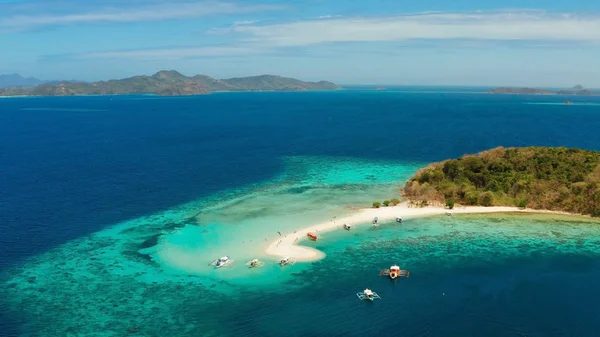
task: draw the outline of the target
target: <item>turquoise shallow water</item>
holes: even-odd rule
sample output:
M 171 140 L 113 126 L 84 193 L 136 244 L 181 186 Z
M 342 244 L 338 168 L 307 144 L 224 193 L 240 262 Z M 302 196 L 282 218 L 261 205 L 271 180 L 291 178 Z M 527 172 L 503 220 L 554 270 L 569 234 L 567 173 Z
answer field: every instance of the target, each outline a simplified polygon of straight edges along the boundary
M 152 215 L 124 222 L 58 247 L 46 253 L 30 258 L 21 266 L 2 275 L 11 307 L 24 315 L 37 333 L 51 335 L 52 331 L 88 333 L 101 331 L 108 321 L 120 327 L 115 330 L 107 329 L 105 335 L 119 335 L 123 324 L 142 326 L 142 322 L 132 318 L 134 323 L 113 323 L 124 313 L 141 318 L 161 312 L 169 319 L 173 315 L 172 300 L 178 303 L 176 298 L 163 302 L 168 297 L 185 290 L 188 297 L 200 293 L 207 294 L 209 300 L 237 297 L 241 286 L 265 291 L 286 284 L 294 288 L 302 288 L 302 284 L 294 284 L 294 275 L 311 267 L 310 263 L 281 268 L 271 259 L 265 259 L 265 268 L 249 269 L 242 264 L 255 257 L 263 257 L 266 243 L 276 238 L 279 231 L 285 232 L 315 222 L 350 213 L 358 204 L 366 208 L 372 201 L 399 197 L 399 186 L 423 163 L 405 163 L 390 161 L 369 161 L 346 158 L 304 157 L 288 157 L 283 159 L 283 172 L 272 180 L 240 189 L 228 191 Z M 227 253 L 239 263 L 235 268 L 216 270 L 207 263 Z M 21 306 L 21 302 L 30 304 L 25 307 Z M 156 291 L 150 298 L 146 296 Z
M 359 225 L 352 232 L 332 232 L 313 245 L 328 254 L 323 261 L 280 268 L 272 264 L 252 271 L 241 266 L 247 259 L 260 256 L 264 242 L 306 223 L 321 222 L 396 195 L 404 180 L 425 163 L 499 146 L 546 145 L 600 149 L 600 138 L 594 137 L 600 125 L 600 116 L 589 107 L 564 107 L 523 103 L 561 101 L 565 98 L 447 93 L 348 91 L 328 93 L 239 93 L 177 98 L 103 97 L 74 97 L 0 100 L 0 303 L 0 336 L 365 336 L 400 331 L 409 336 L 597 336 L 600 292 L 596 285 L 600 275 L 597 225 L 575 218 L 494 216 L 416 218 L 401 225 L 385 224 L 377 229 Z M 411 278 L 390 282 L 377 274 L 394 262 L 411 271 Z M 227 253 L 240 263 L 234 268 L 214 271 L 206 263 Z M 383 295 L 383 300 L 370 304 L 359 302 L 355 293 L 368 286 Z
M 372 162 L 340 158 L 291 157 L 286 159 L 283 174 L 271 182 L 233 198 L 225 200 L 213 206 L 200 210 L 189 224 L 160 238 L 158 245 L 147 251 L 159 263 L 171 271 L 207 275 L 215 275 L 215 270 L 206 264 L 220 256 L 229 255 L 241 265 L 254 258 L 264 258 L 271 264 L 273 258 L 264 256 L 263 251 L 270 242 L 279 236 L 279 232 L 284 234 L 311 224 L 325 221 L 337 216 L 347 215 L 357 206 L 368 207 L 372 201 L 399 197 L 399 187 L 421 164 L 405 164 L 390 161 Z M 231 270 L 218 270 L 221 277 L 239 278 L 243 276 L 252 276 L 248 281 L 265 283 L 256 276 L 256 270 Z
M 4 276 L 3 290 L 9 299 L 9 308 L 23 314 L 30 323 L 26 328 L 41 336 L 64 335 L 119 336 L 130 334 L 148 336 L 160 335 L 253 336 L 356 335 L 382 333 L 400 323 L 407 334 L 421 336 L 457 333 L 471 324 L 486 326 L 479 320 L 495 322 L 496 330 L 489 330 L 490 335 L 560 335 L 597 328 L 589 317 L 600 313 L 593 303 L 600 295 L 593 282 L 600 276 L 600 223 L 588 219 L 539 215 L 492 214 L 412 219 L 402 224 L 386 223 L 375 229 L 368 226 L 357 227 L 352 231 L 331 232 L 323 242 L 306 243 L 327 252 L 327 259 L 315 263 L 299 264 L 284 269 L 267 266 L 253 276 L 263 284 L 251 283 L 218 274 L 202 276 L 172 272 L 127 247 L 140 245 L 133 232 L 121 232 L 118 238 L 105 232 L 65 245 L 33 259 Z M 394 281 L 378 276 L 379 270 L 396 263 L 412 272 L 410 278 Z M 543 310 L 561 316 L 565 319 L 524 319 L 519 316 L 539 305 L 550 305 Z M 375 303 L 361 303 L 354 294 L 366 287 L 375 289 L 384 299 Z M 452 320 L 452 326 L 433 325 L 431 319 L 438 321 Z M 575 305 L 581 309 L 575 314 L 564 309 Z

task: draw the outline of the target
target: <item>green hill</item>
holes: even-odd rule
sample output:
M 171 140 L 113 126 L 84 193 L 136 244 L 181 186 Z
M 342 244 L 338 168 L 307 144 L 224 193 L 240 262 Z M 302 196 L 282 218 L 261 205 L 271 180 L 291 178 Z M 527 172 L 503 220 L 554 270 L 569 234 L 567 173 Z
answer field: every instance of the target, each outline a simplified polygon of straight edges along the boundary
M 151 76 L 138 76 L 122 79 L 88 83 L 84 82 L 63 82 L 39 85 L 35 87 L 0 89 L 0 96 L 5 95 L 59 96 L 88 95 L 133 94 L 181 95 L 193 95 L 204 94 L 217 91 L 295 91 L 318 90 L 335 90 L 340 88 L 331 82 L 304 82 L 296 79 L 270 75 L 266 75 L 218 80 L 205 75 L 185 76 L 174 70 L 160 71 Z
M 418 171 L 407 183 L 403 190 L 403 195 L 409 200 L 418 202 L 429 201 L 438 201 L 450 204 L 455 202 L 467 205 L 479 205 L 483 206 L 502 205 L 526 207 L 536 209 L 558 210 L 595 216 L 600 216 L 600 152 L 575 149 L 541 147 L 507 148 L 500 147 L 473 155 L 466 155 L 460 158 L 432 164 Z

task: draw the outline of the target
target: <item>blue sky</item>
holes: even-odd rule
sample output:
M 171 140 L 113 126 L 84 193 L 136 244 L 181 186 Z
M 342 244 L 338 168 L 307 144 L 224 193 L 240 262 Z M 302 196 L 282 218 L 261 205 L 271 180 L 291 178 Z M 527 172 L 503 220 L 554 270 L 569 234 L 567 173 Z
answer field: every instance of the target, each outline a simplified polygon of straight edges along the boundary
M 200 73 L 219 78 L 269 73 L 309 80 L 329 80 L 344 84 L 483 85 L 573 86 L 578 83 L 588 87 L 600 87 L 600 1 L 580 0 L 503 0 L 452 0 L 291 0 L 285 1 L 191 0 L 76 0 L 0 0 L 0 73 L 15 73 L 47 79 L 101 80 L 153 73 L 162 69 L 175 69 L 187 75 Z

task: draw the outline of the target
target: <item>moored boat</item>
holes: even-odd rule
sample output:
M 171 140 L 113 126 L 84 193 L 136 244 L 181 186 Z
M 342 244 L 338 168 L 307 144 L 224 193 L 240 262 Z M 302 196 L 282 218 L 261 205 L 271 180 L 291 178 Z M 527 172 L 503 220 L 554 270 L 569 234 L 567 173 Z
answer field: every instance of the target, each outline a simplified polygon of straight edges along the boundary
M 367 288 L 364 291 L 357 293 L 357 297 L 362 300 L 368 300 L 373 301 L 376 299 L 381 299 L 381 298 L 378 294 Z
M 381 270 L 380 273 L 381 276 L 388 276 L 393 280 L 399 277 L 409 277 L 410 273 L 408 270 L 401 270 L 399 266 L 398 265 L 394 265 L 387 269 Z
M 261 267 L 264 266 L 264 263 L 261 261 L 257 259 L 254 259 L 245 264 L 251 268 L 257 267 Z
M 288 265 L 293 265 L 297 262 L 295 260 L 291 260 L 290 258 L 286 256 L 281 258 L 278 264 L 281 266 Z
M 308 232 L 307 234 L 308 238 L 314 241 L 316 241 L 318 238 L 316 234 L 312 232 Z
M 229 257 L 227 256 L 225 256 L 218 259 L 215 265 L 217 268 L 220 267 L 224 266 L 229 260 Z
M 222 257 L 217 259 L 208 264 L 210 265 L 208 266 L 212 265 L 216 267 L 217 268 L 226 267 L 224 266 L 231 267 L 235 264 L 235 261 L 229 258 L 231 257 L 227 256 L 224 256 Z
M 349 230 L 350 230 L 352 226 L 347 224 L 344 224 L 343 227 L 344 229 Z

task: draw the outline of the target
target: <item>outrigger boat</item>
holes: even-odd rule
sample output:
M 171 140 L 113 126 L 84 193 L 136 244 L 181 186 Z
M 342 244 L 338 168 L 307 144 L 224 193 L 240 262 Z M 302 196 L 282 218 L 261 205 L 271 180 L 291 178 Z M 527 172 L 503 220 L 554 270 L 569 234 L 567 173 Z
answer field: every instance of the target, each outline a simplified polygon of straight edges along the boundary
M 294 265 L 296 262 L 296 260 L 292 260 L 288 257 L 282 257 L 279 262 L 278 264 L 281 266 L 290 265 Z
M 401 217 L 397 217 L 396 220 L 396 222 L 401 223 L 403 222 L 403 218 Z
M 448 211 L 446 213 L 447 216 L 452 216 L 452 212 Z
M 373 227 L 377 227 L 378 225 L 378 217 L 374 217 L 373 222 Z
M 308 238 L 314 241 L 316 241 L 318 238 L 316 234 L 312 232 L 308 232 L 307 234 Z
M 356 294 L 359 299 L 364 300 L 368 300 L 373 301 L 376 299 L 381 299 L 381 297 L 376 293 L 367 288 L 362 292 L 360 292 Z
M 257 259 L 254 259 L 250 261 L 245 264 L 251 268 L 258 267 L 263 267 L 264 265 L 265 264 L 261 261 Z
M 209 263 L 209 267 L 210 265 L 214 265 L 216 268 L 227 267 L 232 267 L 234 264 L 235 266 L 235 261 L 229 258 L 231 257 L 227 256 L 224 256 Z
M 398 277 L 409 277 L 410 273 L 408 270 L 401 270 L 399 266 L 395 265 L 394 265 L 387 269 L 381 270 L 380 273 L 381 276 L 388 276 L 393 280 L 397 278 Z
M 347 224 L 344 224 L 343 227 L 344 229 L 349 231 L 350 230 L 352 226 Z

